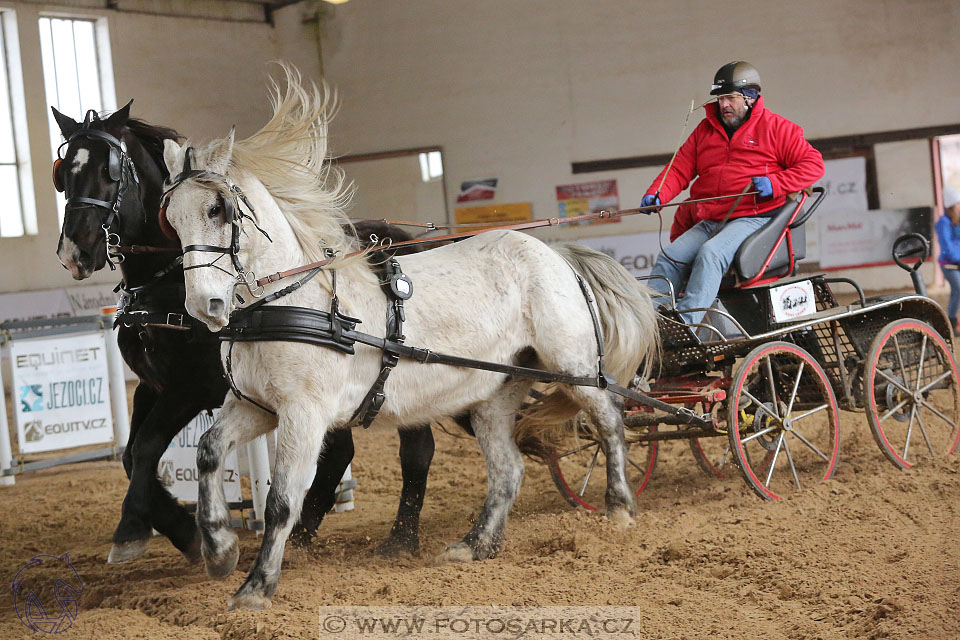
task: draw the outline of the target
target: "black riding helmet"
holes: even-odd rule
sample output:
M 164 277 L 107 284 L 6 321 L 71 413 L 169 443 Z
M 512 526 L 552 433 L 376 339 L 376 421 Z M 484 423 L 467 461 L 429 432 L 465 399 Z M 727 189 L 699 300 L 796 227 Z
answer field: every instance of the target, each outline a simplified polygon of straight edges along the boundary
M 715 74 L 710 95 L 719 95 L 731 93 L 746 88 L 754 88 L 759 92 L 761 88 L 759 74 L 755 67 L 746 61 L 733 61 L 722 66 Z

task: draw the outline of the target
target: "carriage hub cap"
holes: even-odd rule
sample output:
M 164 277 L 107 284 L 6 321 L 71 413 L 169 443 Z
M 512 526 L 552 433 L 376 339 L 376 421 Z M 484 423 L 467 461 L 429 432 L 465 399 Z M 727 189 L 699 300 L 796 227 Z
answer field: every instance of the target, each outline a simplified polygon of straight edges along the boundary
M 924 401 L 924 396 L 922 392 L 921 391 L 917 391 L 913 393 L 913 399 L 916 404 L 922 404 Z

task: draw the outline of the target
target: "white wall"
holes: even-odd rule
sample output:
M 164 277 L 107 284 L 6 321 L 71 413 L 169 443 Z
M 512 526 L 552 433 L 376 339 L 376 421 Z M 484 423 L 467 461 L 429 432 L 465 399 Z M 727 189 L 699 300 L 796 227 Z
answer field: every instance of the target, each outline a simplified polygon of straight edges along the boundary
M 265 82 L 268 74 L 279 71 L 268 62 L 285 58 L 298 66 L 305 77 L 320 80 L 320 66 L 315 25 L 302 23 L 303 6 L 291 6 L 275 13 L 276 24 L 227 22 L 205 19 L 157 17 L 148 15 L 83 9 L 67 10 L 62 6 L 0 0 L 0 7 L 16 11 L 23 71 L 29 141 L 33 167 L 39 234 L 20 238 L 0 238 L 0 292 L 61 287 L 75 284 L 57 260 L 55 253 L 59 234 L 56 205 L 50 177 L 51 155 L 47 121 L 49 107 L 43 89 L 38 22 L 40 14 L 106 18 L 108 24 L 118 105 L 134 97 L 132 116 L 168 126 L 199 140 L 224 135 L 234 123 L 240 136 L 253 133 L 271 116 Z M 89 282 L 115 283 L 120 277 L 106 269 L 95 275 Z M 68 114 L 77 119 L 83 114 Z
M 803 125 L 808 139 L 959 122 L 955 64 L 960 57 L 960 3 L 953 1 L 864 0 L 781 2 L 762 0 L 522 0 L 418 0 L 402 2 L 354 0 L 332 10 L 322 35 L 326 78 L 338 87 L 344 105 L 333 127 L 335 152 L 347 154 L 436 145 L 444 147 L 448 206 L 452 208 L 461 179 L 500 177 L 496 202 L 532 201 L 537 218 L 556 214 L 554 185 L 617 177 L 622 207 L 636 206 L 657 170 L 647 169 L 572 175 L 570 162 L 674 151 L 690 99 L 705 100 L 714 71 L 727 60 L 747 59 L 759 68 L 767 107 Z M 928 206 L 933 203 L 928 144 L 918 141 L 876 147 L 882 208 Z M 657 229 L 657 219 L 637 216 L 619 224 L 545 230 L 541 236 L 571 237 Z M 884 269 L 873 269 L 879 286 L 890 279 L 909 281 Z M 699 110 L 687 129 L 688 135 L 703 112 Z

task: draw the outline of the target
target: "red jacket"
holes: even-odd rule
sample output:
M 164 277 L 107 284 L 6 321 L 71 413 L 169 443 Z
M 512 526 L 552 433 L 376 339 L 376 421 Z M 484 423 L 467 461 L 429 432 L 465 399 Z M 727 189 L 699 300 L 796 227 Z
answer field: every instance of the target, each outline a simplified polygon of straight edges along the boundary
M 698 220 L 698 207 L 700 203 L 691 203 L 685 201 L 677 207 L 671 227 L 670 234 L 670 242 L 672 242 L 688 230 L 697 224 Z
M 773 196 L 762 200 L 757 196 L 747 196 L 742 199 L 731 218 L 765 213 L 783 205 L 786 194 L 809 187 L 824 175 L 825 169 L 821 154 L 804 139 L 802 128 L 779 115 L 765 109 L 762 95 L 756 102 L 748 119 L 729 138 L 718 117 L 718 104 L 712 103 L 705 106 L 706 116 L 679 149 L 675 161 L 660 190 L 659 197 L 664 204 L 682 192 L 695 177 L 689 196 L 694 199 L 740 193 L 754 176 L 768 176 L 772 182 Z M 734 198 L 698 203 L 698 217 L 702 220 L 722 220 L 733 205 Z M 657 176 L 645 194 L 655 194 L 666 169 Z

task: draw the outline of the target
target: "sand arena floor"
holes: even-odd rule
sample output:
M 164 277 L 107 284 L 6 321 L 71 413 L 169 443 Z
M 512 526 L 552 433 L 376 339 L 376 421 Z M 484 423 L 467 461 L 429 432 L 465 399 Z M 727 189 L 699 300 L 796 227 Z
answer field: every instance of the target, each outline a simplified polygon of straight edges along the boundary
M 242 582 L 260 544 L 253 532 L 240 532 L 240 569 L 222 583 L 208 579 L 200 566 L 189 566 L 164 538 L 155 538 L 144 558 L 123 566 L 105 564 L 126 483 L 120 462 L 87 463 L 20 475 L 14 487 L 0 489 L 0 571 L 6 585 L 33 555 L 68 553 L 85 586 L 78 617 L 64 638 L 226 639 L 317 638 L 318 607 L 326 605 L 619 605 L 632 607 L 633 629 L 642 638 L 914 638 L 951 640 L 960 637 L 960 558 L 955 534 L 960 528 L 960 461 L 954 456 L 905 473 L 893 467 L 874 444 L 863 414 L 841 413 L 841 459 L 834 479 L 777 504 L 759 500 L 736 474 L 727 480 L 708 477 L 697 468 L 685 442 L 663 443 L 654 478 L 638 499 L 637 525 L 622 531 L 597 515 L 571 509 L 556 490 L 545 467 L 529 461 L 523 488 L 510 517 L 505 548 L 497 559 L 437 567 L 434 556 L 467 531 L 485 496 L 485 471 L 476 441 L 436 431 L 437 446 L 422 517 L 420 556 L 386 559 L 371 553 L 393 522 L 400 485 L 397 435 L 386 431 L 357 431 L 354 474 L 359 480 L 355 512 L 328 515 L 312 548 L 286 550 L 281 581 L 270 611 L 225 612 L 227 599 Z M 0 639 L 36 637 L 15 617 L 10 590 L 0 597 Z

